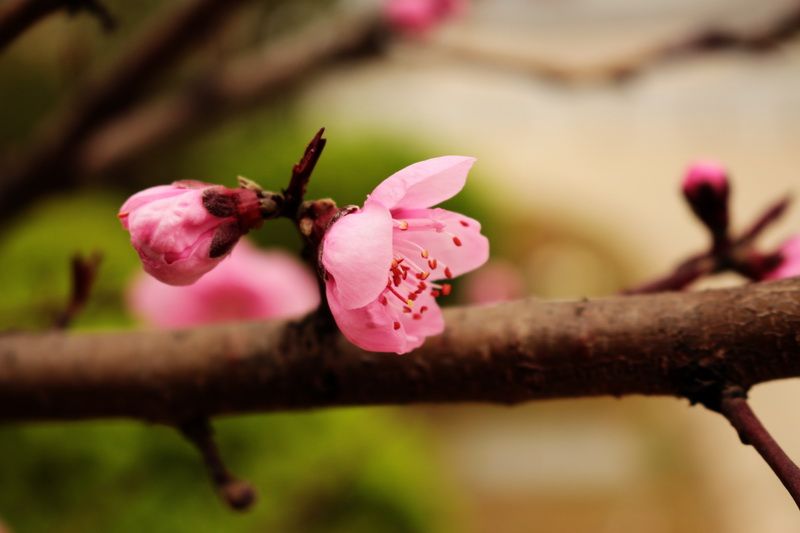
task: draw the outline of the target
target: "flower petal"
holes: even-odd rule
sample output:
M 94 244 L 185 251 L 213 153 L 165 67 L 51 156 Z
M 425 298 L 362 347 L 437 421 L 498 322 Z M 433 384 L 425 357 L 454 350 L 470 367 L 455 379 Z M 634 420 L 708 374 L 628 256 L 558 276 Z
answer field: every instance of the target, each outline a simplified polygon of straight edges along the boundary
M 475 162 L 475 158 L 462 156 L 442 156 L 413 164 L 395 173 L 379 184 L 369 196 L 365 205 L 376 202 L 391 210 L 400 208 L 417 209 L 430 207 L 450 198 L 460 191 L 464 186 L 468 172 Z
M 403 313 L 400 321 L 403 330 L 409 337 L 407 346 L 409 351 L 418 347 L 425 341 L 426 337 L 441 334 L 444 330 L 444 319 L 440 308 L 435 298 L 431 296 L 429 290 L 420 294 L 414 302 L 414 313 Z M 420 317 L 414 320 L 414 316 Z
M 487 238 L 480 233 L 480 222 L 458 213 L 439 208 L 419 210 L 400 210 L 394 213 L 396 218 L 411 221 L 422 218 L 432 221 L 440 229 L 399 231 L 395 229 L 394 236 L 395 246 L 403 250 L 408 249 L 408 244 L 404 246 L 403 241 L 409 241 L 428 251 L 431 258 L 435 258 L 438 264 L 431 272 L 431 279 L 442 279 L 448 277 L 455 277 L 477 268 L 486 262 L 489 256 L 489 243 Z M 449 269 L 450 276 L 445 275 L 445 266 Z
M 333 224 L 327 232 L 323 241 L 322 263 L 326 270 L 336 281 L 335 287 L 339 303 L 346 309 L 360 308 L 375 300 L 386 286 L 389 268 L 392 260 L 392 222 L 390 213 L 385 207 L 374 205 L 367 205 L 359 211 L 345 216 Z
M 133 195 L 127 199 L 121 207 L 118 216 L 124 228 L 128 230 L 128 216 L 130 212 L 151 202 L 162 199 L 176 196 L 187 193 L 187 189 L 170 185 L 162 185 L 148 188 Z
M 328 303 L 332 314 L 342 334 L 353 344 L 365 350 L 379 352 L 385 352 L 406 353 L 420 344 L 422 340 L 415 346 L 409 344 L 407 336 L 403 330 L 394 330 L 393 325 L 394 320 L 390 315 L 386 307 L 375 300 L 365 306 L 354 309 L 347 309 L 340 302 L 335 280 L 329 280 L 326 284 L 326 291 Z

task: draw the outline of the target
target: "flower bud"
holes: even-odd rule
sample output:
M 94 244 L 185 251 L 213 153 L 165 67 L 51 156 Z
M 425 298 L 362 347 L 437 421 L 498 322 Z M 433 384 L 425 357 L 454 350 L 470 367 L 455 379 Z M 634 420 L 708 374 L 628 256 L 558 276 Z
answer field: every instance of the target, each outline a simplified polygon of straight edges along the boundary
M 172 285 L 187 285 L 194 282 L 217 265 L 232 249 L 241 236 L 261 223 L 258 194 L 254 191 L 245 189 L 231 189 L 221 186 L 195 182 L 177 182 L 171 185 L 152 187 L 130 197 L 122 206 L 118 216 L 124 228 L 130 232 L 132 245 L 139 255 L 145 271 L 160 281 Z
M 692 164 L 687 170 L 682 185 L 683 193 L 693 212 L 711 231 L 715 238 L 723 236 L 727 233 L 728 225 L 728 208 L 729 184 L 727 170 L 718 163 L 711 161 L 699 161 Z

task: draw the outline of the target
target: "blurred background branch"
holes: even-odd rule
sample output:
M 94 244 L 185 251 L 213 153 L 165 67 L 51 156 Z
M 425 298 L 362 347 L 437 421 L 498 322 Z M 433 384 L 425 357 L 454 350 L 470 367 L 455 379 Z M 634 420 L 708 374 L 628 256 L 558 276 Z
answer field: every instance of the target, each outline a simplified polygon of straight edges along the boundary
M 626 57 L 579 68 L 570 67 L 547 59 L 526 58 L 522 59 L 471 46 L 455 43 L 437 43 L 434 48 L 457 59 L 469 61 L 490 68 L 499 68 L 528 75 L 557 85 L 568 85 L 622 83 L 631 81 L 645 72 L 662 64 L 695 56 L 730 51 L 758 54 L 767 53 L 792 40 L 800 33 L 800 1 L 795 3 L 768 23 L 743 31 L 733 30 L 713 25 L 695 31 L 662 44 L 655 44 L 638 50 Z
M 57 11 L 65 10 L 72 14 L 86 12 L 95 17 L 107 32 L 115 28 L 116 22 L 110 13 L 100 1 L 96 0 L 7 0 L 0 5 L 0 51 L 17 37 L 41 19 Z

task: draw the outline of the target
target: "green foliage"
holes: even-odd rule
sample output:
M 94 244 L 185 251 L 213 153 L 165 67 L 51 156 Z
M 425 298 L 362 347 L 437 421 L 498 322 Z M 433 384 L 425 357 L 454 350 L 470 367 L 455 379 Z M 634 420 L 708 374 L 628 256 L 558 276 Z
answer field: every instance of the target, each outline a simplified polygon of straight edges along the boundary
M 56 197 L 40 204 L 4 233 L 0 245 L 0 279 L 14 281 L 4 284 L 4 294 L 0 302 L 0 329 L 36 328 L 49 326 L 58 311 L 64 307 L 70 290 L 70 258 L 74 253 L 88 254 L 99 250 L 104 256 L 90 303 L 78 319 L 78 326 L 94 328 L 129 324 L 130 320 L 124 309 L 123 288 L 127 279 L 138 266 L 138 259 L 116 217 L 119 205 L 119 199 L 106 195 L 85 193 L 81 195 Z
M 252 511 L 240 516 L 226 509 L 213 494 L 196 452 L 169 428 L 144 426 L 132 422 L 64 424 L 0 429 L 0 503 L 0 515 L 21 531 L 76 532 L 90 531 L 167 533 L 232 531 L 333 532 L 372 532 L 405 533 L 443 531 L 442 489 L 422 451 L 423 437 L 395 420 L 393 414 L 382 410 L 342 410 L 327 413 L 274 415 L 224 420 L 218 428 L 222 450 L 234 471 L 242 474 L 258 488 L 259 500 Z

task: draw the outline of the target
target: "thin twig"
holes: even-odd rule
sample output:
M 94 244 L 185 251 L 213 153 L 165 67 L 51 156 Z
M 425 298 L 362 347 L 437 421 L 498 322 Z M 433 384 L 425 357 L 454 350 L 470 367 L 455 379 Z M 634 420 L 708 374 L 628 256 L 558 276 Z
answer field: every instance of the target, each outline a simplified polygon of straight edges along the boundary
M 621 291 L 621 294 L 631 295 L 634 294 L 643 294 L 667 291 L 679 291 L 685 289 L 694 282 L 703 277 L 712 274 L 716 268 L 716 263 L 713 257 L 707 253 L 703 253 L 692 257 L 680 264 L 671 272 L 661 277 Z
M 739 244 L 743 244 L 751 242 L 756 238 L 766 229 L 781 218 L 791 204 L 792 196 L 788 194 L 775 202 L 767 208 L 737 240 Z
M 767 463 L 780 480 L 800 509 L 800 469 L 786 454 L 758 419 L 748 404 L 745 393 L 739 388 L 734 387 L 724 392 L 720 405 L 719 411 L 725 416 L 738 433 L 742 442 L 753 446 Z
M 41 19 L 56 11 L 63 9 L 72 14 L 85 11 L 96 17 L 106 31 L 112 30 L 116 24 L 115 20 L 105 6 L 97 0 L 4 0 L 0 5 L 0 51 Z
M 58 316 L 54 322 L 55 329 L 66 329 L 85 306 L 88 301 L 103 256 L 99 252 L 95 252 L 88 257 L 84 257 L 79 254 L 75 254 L 71 260 L 71 290 L 68 302 L 64 309 Z
M 250 484 L 234 477 L 227 468 L 223 461 L 216 443 L 213 437 L 213 432 L 208 418 L 196 418 L 179 425 L 179 429 L 186 439 L 196 447 L 202 457 L 210 478 L 218 494 L 233 510 L 245 510 L 252 505 L 256 497 L 255 491 Z
M 304 198 L 308 182 L 315 167 L 328 140 L 322 137 L 325 131 L 324 127 L 319 129 L 307 146 L 302 157 L 298 163 L 293 165 L 291 177 L 287 188 L 283 190 L 284 200 L 284 209 L 287 215 L 294 219 Z

